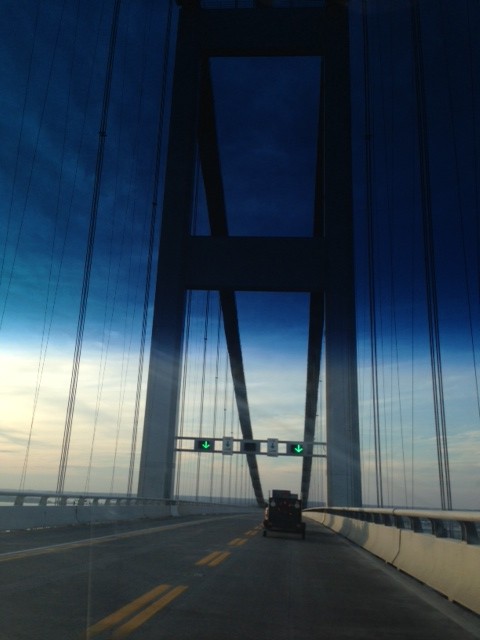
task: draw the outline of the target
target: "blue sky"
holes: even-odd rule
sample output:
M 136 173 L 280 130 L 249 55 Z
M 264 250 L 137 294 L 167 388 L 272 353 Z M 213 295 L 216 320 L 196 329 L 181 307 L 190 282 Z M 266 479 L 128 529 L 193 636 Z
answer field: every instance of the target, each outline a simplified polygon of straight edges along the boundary
M 28 450 L 27 487 L 54 489 L 65 419 L 91 205 L 112 1 L 3 0 L 0 30 L 0 130 L 2 141 L 0 152 L 0 487 L 18 488 Z M 138 366 L 158 114 L 162 84 L 167 3 L 122 0 L 90 288 L 66 488 L 124 491 L 129 458 Z M 438 495 L 426 310 L 418 146 L 409 7 L 403 0 L 367 1 L 371 82 L 372 166 L 375 274 L 385 492 L 392 503 L 438 506 Z M 478 185 L 480 51 L 476 40 L 480 19 L 480 7 L 472 0 L 425 0 L 421 4 L 440 335 L 454 507 L 480 509 L 480 424 L 476 370 L 480 356 Z M 319 60 L 216 60 L 211 63 L 229 224 L 232 235 L 307 235 L 311 234 L 318 96 Z M 245 293 L 238 295 L 239 317 L 254 436 L 300 439 L 303 427 L 307 329 L 307 296 Z M 361 2 L 351 1 L 352 63 L 352 119 L 354 156 L 359 387 L 364 495 L 367 502 L 375 502 L 371 418 L 371 386 L 366 235 L 364 68 Z M 279 485 L 298 491 L 300 480 L 299 461 L 259 458 L 265 492 Z M 190 405 L 198 407 L 199 354 L 192 354 Z M 205 234 L 205 214 L 200 190 L 197 232 Z M 322 392 L 319 403 L 318 440 L 324 439 Z M 192 344 L 202 344 L 203 319 L 200 314 Z M 201 462 L 206 485 L 211 471 Z M 197 294 L 198 315 L 204 302 Z M 324 488 L 319 470 L 318 492 Z M 208 348 L 216 349 L 213 334 Z

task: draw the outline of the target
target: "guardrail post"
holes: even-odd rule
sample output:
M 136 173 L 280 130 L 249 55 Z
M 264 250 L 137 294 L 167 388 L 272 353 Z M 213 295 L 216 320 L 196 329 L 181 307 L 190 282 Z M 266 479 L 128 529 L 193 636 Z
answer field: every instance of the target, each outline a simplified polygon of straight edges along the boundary
M 444 525 L 443 521 L 441 520 L 434 519 L 430 519 L 430 521 L 432 529 L 432 533 L 435 537 L 440 538 L 444 538 L 448 537 L 448 532 Z
M 409 517 L 411 524 L 411 530 L 417 533 L 423 533 L 423 526 L 420 517 L 410 516 Z
M 475 522 L 469 521 L 461 521 L 460 523 L 462 534 L 462 541 L 464 541 L 468 544 L 479 544 L 479 537 L 477 529 Z

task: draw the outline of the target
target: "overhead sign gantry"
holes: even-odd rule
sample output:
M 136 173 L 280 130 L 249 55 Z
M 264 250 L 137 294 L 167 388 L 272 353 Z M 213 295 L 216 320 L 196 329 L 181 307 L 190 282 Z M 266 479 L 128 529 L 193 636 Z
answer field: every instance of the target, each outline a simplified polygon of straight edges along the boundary
M 223 437 L 207 437 L 181 436 L 176 438 L 177 442 L 176 452 L 220 453 L 224 455 L 245 454 L 266 455 L 271 457 L 286 456 L 317 458 L 326 458 L 326 442 L 316 442 L 306 443 L 302 441 L 290 441 L 273 438 L 249 440 L 227 436 Z

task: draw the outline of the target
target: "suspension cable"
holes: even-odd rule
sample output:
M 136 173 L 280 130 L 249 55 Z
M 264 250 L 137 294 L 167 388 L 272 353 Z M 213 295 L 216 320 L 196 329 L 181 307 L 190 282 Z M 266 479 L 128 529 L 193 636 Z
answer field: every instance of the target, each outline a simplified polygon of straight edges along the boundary
M 199 437 L 202 437 L 203 431 L 204 406 L 205 392 L 206 369 L 208 338 L 210 307 L 210 291 L 206 291 L 206 295 L 204 315 L 204 326 L 203 347 L 202 368 L 201 385 L 199 415 Z M 196 482 L 195 493 L 197 502 L 199 498 L 200 468 L 200 461 L 201 457 L 200 454 L 197 458 Z
M 190 342 L 191 314 L 192 298 L 192 292 L 187 290 L 186 312 L 184 337 L 184 346 L 183 365 L 180 402 L 179 431 L 178 436 L 182 437 L 184 433 L 185 419 L 186 391 L 187 385 L 188 367 L 189 361 L 188 357 Z M 182 461 L 182 453 L 180 452 L 178 456 L 176 467 L 176 489 L 175 494 L 178 499 L 180 493 L 180 484 Z
M 88 462 L 85 484 L 85 492 L 89 490 L 90 481 L 97 431 L 101 408 L 104 384 L 107 367 L 117 295 L 118 291 L 119 274 L 120 268 L 117 263 L 117 274 L 116 285 L 113 290 L 112 301 L 110 307 L 110 314 L 107 322 L 113 267 L 113 258 L 115 239 L 115 227 L 112 220 L 110 228 L 110 232 L 108 256 L 108 271 L 105 290 L 102 335 L 107 337 L 106 341 L 102 338 L 101 347 L 97 386 L 97 393 L 94 414 L 92 435 L 90 445 L 89 464 Z M 115 184 L 113 202 L 117 201 L 119 186 L 119 161 L 117 157 L 115 176 Z M 126 237 L 125 224 L 125 215 L 122 221 L 121 230 L 120 255 L 122 255 Z M 122 84 L 122 98 L 121 103 L 123 107 L 124 81 Z M 120 130 L 122 129 L 123 119 L 124 118 L 120 117 Z M 125 53 L 124 51 L 123 62 L 123 67 L 125 63 Z M 119 136 L 121 139 L 121 130 Z
M 372 391 L 372 400 L 375 458 L 375 469 L 377 502 L 378 506 L 383 506 L 383 489 L 379 405 L 377 355 L 376 301 L 374 243 L 373 196 L 373 187 L 372 182 L 373 176 L 372 157 L 373 135 L 371 119 L 371 110 L 369 48 L 369 38 L 366 0 L 362 0 L 362 17 L 364 52 L 365 134 L 366 176 L 366 205 L 368 244 L 368 271 L 369 293 L 370 327 Z
M 43 326 L 33 403 L 32 413 L 20 481 L 20 490 L 24 490 L 27 472 L 34 426 L 47 354 L 54 310 L 56 299 L 56 290 L 53 286 L 53 298 L 49 313 L 49 303 L 52 296 L 53 267 L 60 206 L 60 199 L 65 163 L 67 131 L 67 125 L 70 108 L 71 86 L 71 81 L 68 86 L 65 114 L 65 125 L 63 135 L 58 187 L 55 217 L 54 231 L 51 246 L 51 255 L 49 272 L 47 293 L 43 317 Z M 74 58 L 75 44 L 78 34 L 78 7 L 77 7 L 75 35 L 72 41 L 69 78 L 71 78 Z M 62 24 L 65 5 L 63 5 L 55 42 L 54 54 L 52 58 L 52 68 L 55 57 L 60 31 Z
M 83 121 L 80 129 L 78 153 L 74 154 L 76 159 L 74 165 L 72 173 L 73 177 L 73 186 L 71 190 L 69 204 L 67 208 L 67 212 L 64 236 L 60 252 L 59 262 L 52 299 L 50 316 L 48 324 L 48 329 L 44 324 L 44 329 L 42 338 L 43 342 L 43 352 L 41 348 L 41 364 L 37 378 L 35 397 L 30 430 L 32 431 L 35 419 L 36 411 L 47 353 L 49 344 L 56 304 L 60 287 L 60 282 L 62 269 L 66 252 L 67 239 L 72 215 L 74 197 L 78 176 L 78 171 L 80 159 L 80 151 L 86 128 L 86 108 L 83 111 Z M 88 105 L 91 94 L 94 65 L 91 64 L 89 80 L 87 84 L 88 88 L 85 100 L 85 105 Z M 30 442 L 28 442 L 22 475 L 21 485 L 24 484 L 27 470 Z M 99 44 L 100 28 L 101 18 L 97 23 L 97 27 L 93 58 L 95 59 Z M 57 212 L 60 205 L 60 192 L 57 201 Z M 61 163 L 63 172 L 64 155 L 62 151 L 62 159 Z M 64 141 L 65 141 L 67 132 L 65 127 Z M 77 39 L 77 33 L 75 33 L 74 43 Z M 68 101 L 70 97 L 70 88 L 68 94 Z M 32 439 L 29 434 L 29 441 Z M 53 255 L 53 245 L 52 247 L 52 257 Z M 69 109 L 67 105 L 67 114 Z M 77 11 L 78 16 L 78 6 Z
M 132 193 L 135 178 L 138 167 L 140 133 L 142 129 L 142 110 L 144 99 L 145 75 L 147 60 L 146 37 L 152 22 L 151 17 L 153 7 L 151 3 L 149 13 L 145 12 L 143 24 L 141 70 L 139 77 L 140 90 L 138 99 L 135 132 L 132 147 L 133 151 L 130 169 L 131 175 L 129 182 L 129 191 L 125 211 L 129 210 L 133 199 L 133 210 L 130 215 L 130 231 L 128 233 L 125 222 L 122 228 L 121 255 L 126 244 L 129 248 L 129 258 L 127 292 L 133 289 L 131 285 L 134 274 L 133 262 L 134 248 L 133 243 L 126 243 L 128 237 L 133 237 L 136 217 L 135 210 L 136 203 Z M 136 293 L 139 289 L 140 275 L 140 270 L 138 267 L 134 290 L 133 303 L 130 296 L 124 309 L 124 343 L 122 353 L 122 360 L 115 441 L 110 492 L 113 492 L 120 435 L 131 358 L 133 337 L 133 324 L 136 313 L 137 304 Z M 118 291 L 122 286 L 120 263 L 117 269 L 114 298 L 112 308 L 111 324 L 113 324 L 113 313 Z M 122 107 L 123 112 L 127 57 L 127 51 L 125 47 L 123 60 Z M 119 140 L 120 142 L 123 129 L 122 125 L 120 131 Z M 129 308 L 133 304 L 133 313 L 129 313 Z M 127 335 L 131 336 L 127 348 Z M 144 220 L 144 230 L 148 221 Z M 118 180 L 118 171 L 117 173 L 116 188 Z M 121 121 L 123 125 L 124 120 L 122 116 Z
M 220 352 L 221 330 L 222 326 L 221 319 L 221 307 L 220 300 L 218 297 L 217 304 L 218 304 L 217 311 L 217 326 L 216 347 L 215 370 L 214 395 L 213 406 L 213 438 L 216 438 L 217 419 L 218 407 L 218 393 Z M 214 466 L 215 457 L 212 457 L 212 461 L 210 473 L 210 500 L 213 496 Z
M 113 66 L 121 0 L 115 0 L 113 11 L 109 46 L 107 67 L 104 88 L 103 101 L 98 143 L 94 185 L 90 216 L 86 256 L 85 257 L 83 280 L 75 346 L 68 401 L 57 483 L 57 492 L 62 493 L 64 489 L 65 478 L 68 459 L 71 433 L 76 400 L 81 355 L 90 281 L 91 270 L 101 182 L 110 96 L 110 92 L 113 73 Z
M 414 69 L 417 99 L 417 108 L 421 182 L 422 212 L 425 268 L 426 278 L 427 308 L 434 411 L 441 507 L 446 510 L 452 507 L 447 436 L 446 427 L 441 354 L 439 329 L 437 288 L 435 266 L 433 223 L 429 172 L 430 168 L 428 148 L 428 135 L 423 60 L 420 14 L 418 0 L 411 0 L 414 62 Z
M 446 56 L 445 64 L 447 72 L 447 79 L 451 126 L 453 134 L 457 198 L 459 205 L 464 275 L 466 288 L 468 319 L 476 395 L 477 411 L 480 418 L 480 393 L 476 346 L 474 338 L 472 300 L 467 257 L 464 208 L 462 204 L 460 189 L 460 179 L 459 154 L 456 132 L 455 121 L 453 114 L 453 95 L 450 80 L 451 76 L 448 56 Z M 474 142 L 473 146 L 474 160 L 473 165 L 474 177 L 473 184 L 475 196 L 474 201 L 475 216 L 477 227 L 477 239 L 480 232 L 479 209 L 479 191 L 477 182 L 478 166 L 478 161 L 476 143 L 476 118 L 474 94 L 473 75 L 472 45 L 470 24 L 469 7 L 467 2 L 468 43 L 469 47 L 469 66 L 470 76 Z M 444 51 L 446 51 L 446 30 L 444 9 L 442 5 L 442 28 L 444 43 Z M 480 254 L 477 246 L 477 277 L 480 277 Z
M 234 429 L 235 403 L 235 391 L 233 383 L 232 385 L 230 401 L 230 434 L 233 439 L 234 436 Z M 228 483 L 228 496 L 231 500 L 232 494 L 232 472 L 233 462 L 232 458 L 238 459 L 238 455 L 236 456 L 230 456 L 229 476 Z M 227 352 L 227 358 L 229 366 L 231 367 L 230 358 Z M 238 426 L 238 420 L 237 422 L 237 428 Z
M 173 4 L 173 0 L 169 0 L 165 33 L 164 37 L 162 83 L 160 98 L 159 118 L 157 132 L 155 166 L 152 193 L 152 203 L 146 272 L 146 279 L 144 296 L 140 350 L 135 403 L 127 489 L 129 496 L 132 491 L 139 417 L 140 413 L 140 405 L 143 375 L 146 334 L 152 270 L 158 199 L 164 134 L 165 112 L 169 63 L 169 55 L 171 40 L 171 31 Z
M 222 431 L 222 436 L 226 437 L 227 433 L 226 429 L 227 425 L 227 408 L 228 386 L 228 373 L 229 369 L 228 352 L 225 351 L 224 387 L 223 388 L 223 408 Z M 224 497 L 223 490 L 224 483 L 225 463 L 225 458 L 228 456 L 222 455 L 221 462 L 220 487 L 220 502 L 222 502 Z
M 382 87 L 382 104 L 384 135 L 384 142 L 383 147 L 385 155 L 384 165 L 388 173 L 386 184 L 388 239 L 389 247 L 388 253 L 389 257 L 389 286 L 391 301 L 390 325 L 392 336 L 390 360 L 395 360 L 398 404 L 401 453 L 403 477 L 404 500 L 407 504 L 407 480 L 402 399 L 400 385 L 400 371 L 397 316 L 397 298 L 396 281 L 394 275 L 394 196 L 395 157 L 394 152 L 395 121 L 393 112 L 390 112 L 390 127 L 387 126 L 385 99 L 386 92 L 384 82 L 385 77 L 392 77 L 394 73 L 393 61 L 394 21 L 392 7 L 392 0 L 390 0 L 390 8 L 388 12 L 388 32 L 389 68 L 387 76 L 383 67 L 380 74 Z M 390 435 L 389 504 L 395 504 L 393 479 L 394 463 L 393 402 L 392 401 L 390 416 Z M 394 87 L 396 83 L 392 82 L 388 105 L 392 106 L 396 104 Z M 394 379 L 393 367 L 390 379 L 391 384 L 390 397 L 394 397 Z M 380 66 L 383 62 L 383 58 L 379 51 Z
M 4 272 L 7 249 L 13 215 L 13 206 L 18 173 L 20 165 L 20 156 L 21 146 L 26 120 L 26 110 L 33 65 L 34 53 L 38 35 L 38 27 L 40 8 L 40 3 L 38 3 L 34 22 L 32 47 L 30 52 L 26 84 L 21 113 L 21 122 L 16 155 L 8 212 L 8 217 L 5 236 L 5 240 L 2 252 L 2 258 L 0 268 L 0 289 L 1 289 Z M 11 273 L 0 314 L 0 330 L 1 330 L 5 313 L 16 256 L 19 240 L 18 236 L 12 266 L 10 270 Z M 23 215 L 19 231 L 20 236 L 23 222 Z M 48 93 L 49 78 L 46 89 L 46 93 Z M 41 123 L 43 119 L 43 110 L 40 122 Z M 52 66 L 50 66 L 49 79 L 51 70 Z

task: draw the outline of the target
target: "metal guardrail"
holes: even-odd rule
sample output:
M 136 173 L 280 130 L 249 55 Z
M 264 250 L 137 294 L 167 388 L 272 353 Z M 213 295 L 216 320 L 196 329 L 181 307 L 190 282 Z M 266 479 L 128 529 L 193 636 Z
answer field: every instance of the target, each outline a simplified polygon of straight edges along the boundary
M 456 602 L 480 615 L 480 511 L 447 511 L 423 509 L 387 508 L 324 508 L 305 509 L 304 516 L 308 519 L 313 519 L 350 540 L 391 565 L 431 587 L 452 601 Z
M 480 511 L 449 511 L 425 509 L 390 508 L 357 508 L 323 507 L 308 509 L 306 511 L 327 513 L 356 520 L 378 524 L 399 529 L 406 529 L 418 533 L 429 534 L 439 538 L 449 538 L 463 541 L 469 544 L 480 545 Z
M 252 500 L 251 505 L 247 502 L 240 502 L 236 505 L 228 502 L 209 500 L 190 500 L 186 498 L 170 499 L 156 499 L 124 494 L 109 494 L 78 492 L 59 493 L 48 491 L 26 491 L 0 490 L 0 506 L 88 506 L 115 505 L 124 506 L 165 505 L 188 504 L 223 504 L 227 506 L 256 506 L 256 502 Z
M 64 493 L 25 491 L 12 491 L 4 490 L 0 492 L 0 506 L 91 506 L 108 505 L 131 506 L 141 506 L 149 504 L 168 504 L 170 501 L 141 498 L 134 496 L 129 496 L 122 494 L 109 494 L 109 495 L 82 493 Z
M 181 500 L 159 500 L 126 495 L 74 493 L 65 493 L 25 491 L 19 492 L 5 490 L 0 492 L 0 530 L 5 531 L 23 530 L 33 528 L 42 528 L 132 520 L 151 519 L 160 519 L 186 515 L 207 515 L 243 512 L 252 509 L 258 509 L 256 503 L 232 505 L 227 503 Z

